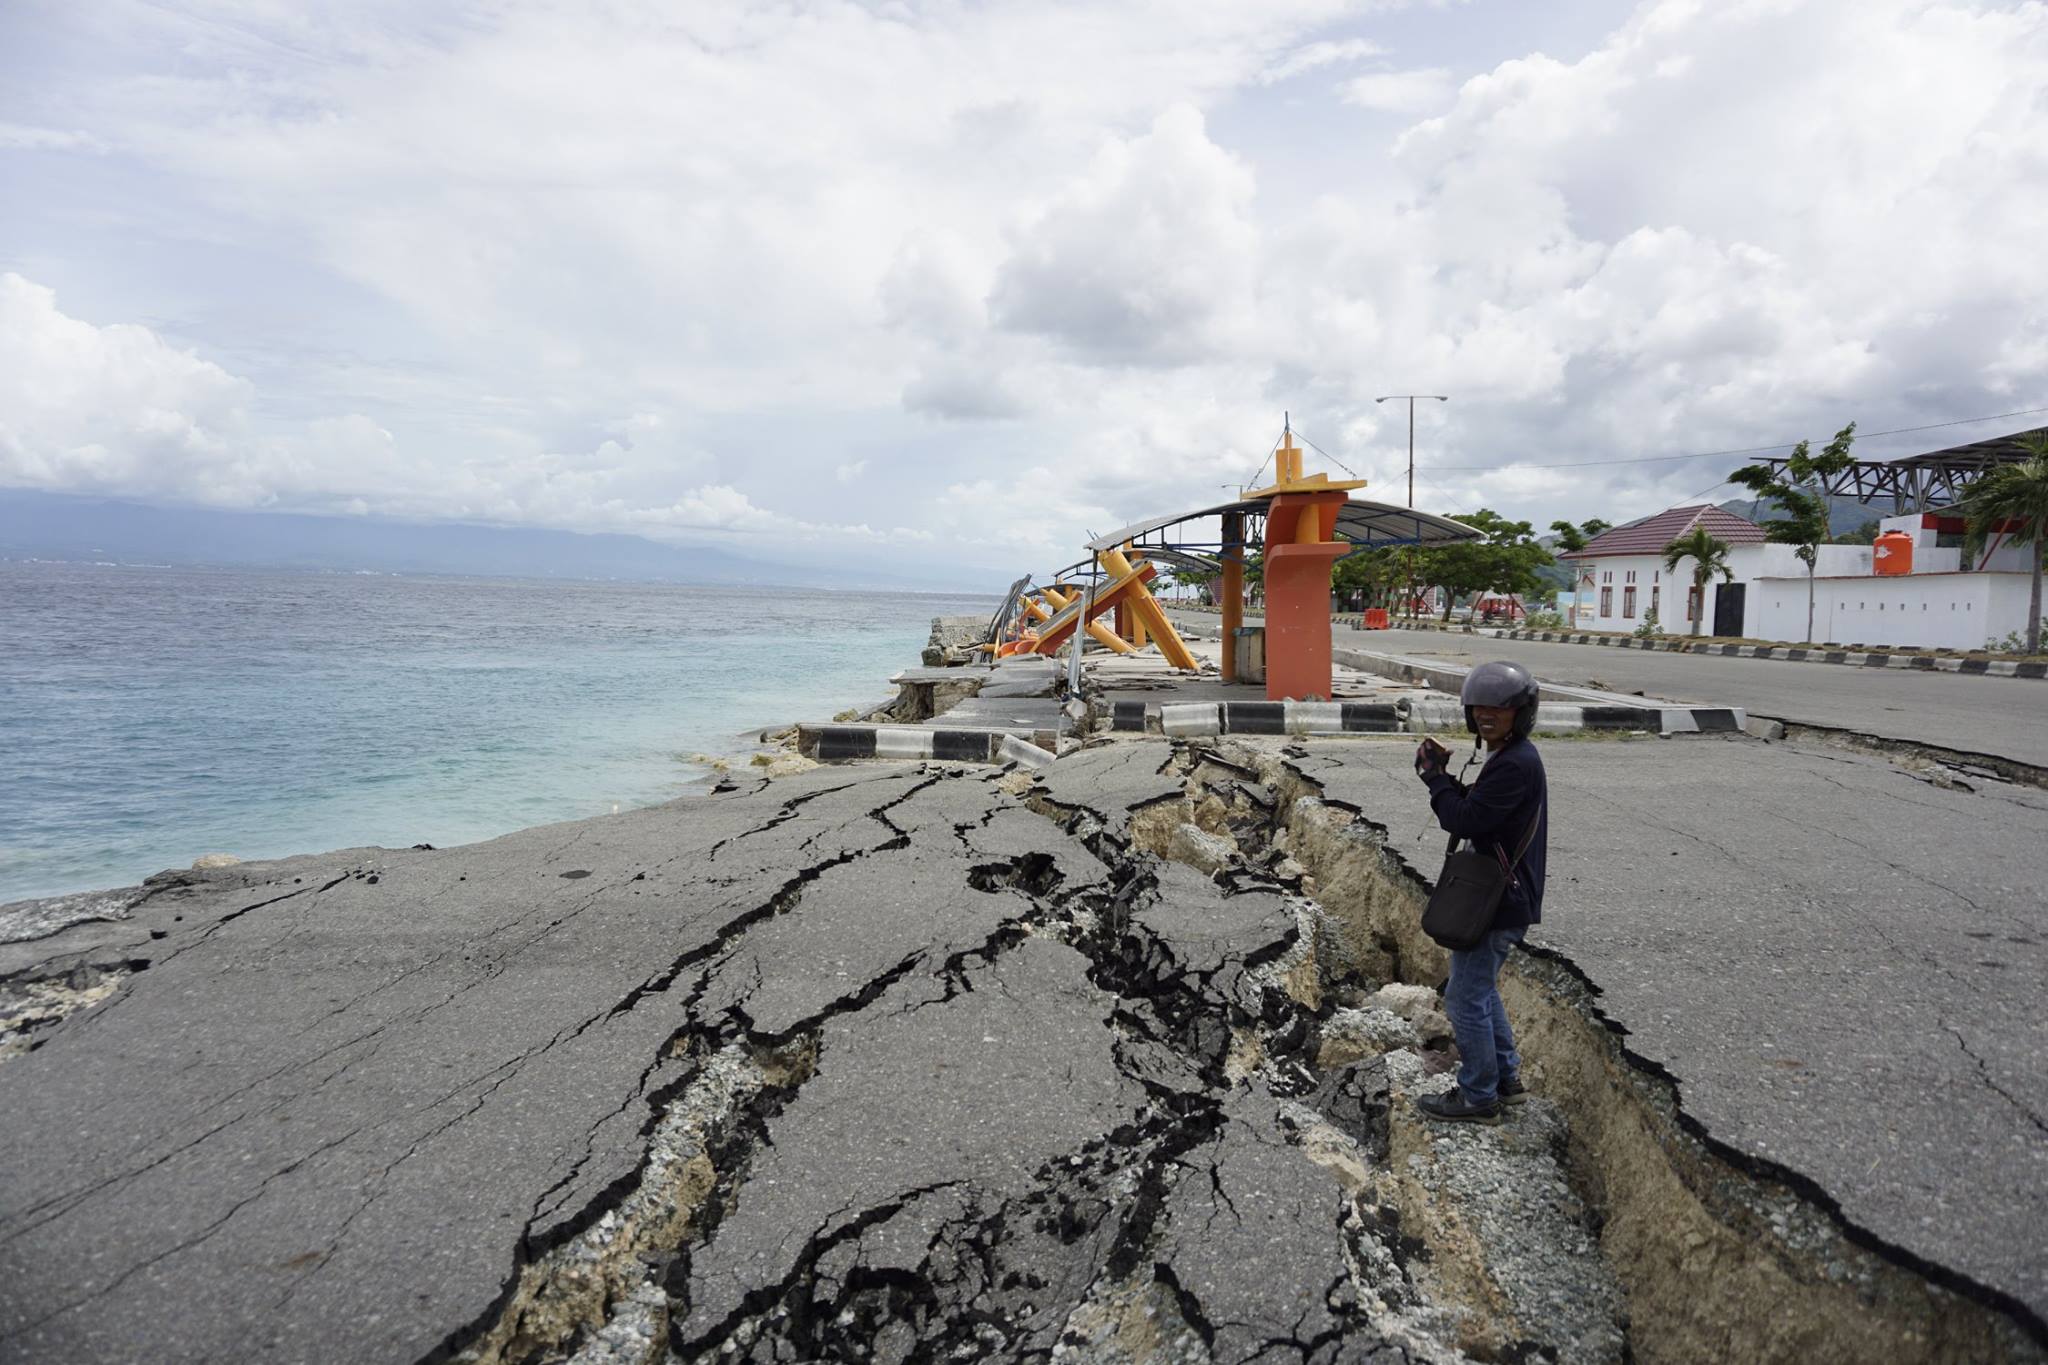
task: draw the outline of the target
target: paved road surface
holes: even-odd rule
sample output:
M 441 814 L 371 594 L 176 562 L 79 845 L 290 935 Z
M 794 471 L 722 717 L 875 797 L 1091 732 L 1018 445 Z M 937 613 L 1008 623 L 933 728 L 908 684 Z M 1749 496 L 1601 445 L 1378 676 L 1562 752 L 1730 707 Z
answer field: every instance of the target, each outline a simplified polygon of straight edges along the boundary
M 1048 1349 L 1061 1332 L 1206 1323 L 1217 1358 L 1395 1359 L 1431 1319 L 1403 1265 L 1400 1216 L 1349 1224 L 1337 1181 L 1285 1135 L 1299 1105 L 1229 1072 L 1241 1032 L 1276 1018 L 1271 1041 L 1304 1027 L 1272 982 L 1298 941 L 1293 909 L 1273 882 L 1118 862 L 974 774 L 862 767 L 439 851 L 354 850 L 168 877 L 125 918 L 60 925 L 47 913 L 0 913 L 0 1018 L 71 996 L 84 1007 L 30 1034 L 35 1050 L 0 1059 L 0 1360 L 420 1361 L 477 1341 L 499 1317 L 524 1264 L 590 1246 L 558 1284 L 606 1274 L 616 1330 L 698 1357 L 735 1340 L 748 1360 L 832 1358 L 888 1327 L 943 1352 Z M 2041 901 L 2048 795 L 2031 789 L 1938 790 L 1875 760 L 1744 740 L 1556 743 L 1552 911 L 1539 936 L 1585 969 L 1634 1048 L 1677 1075 L 1685 1107 L 1719 1139 L 1807 1173 L 1877 1235 L 2048 1311 L 2048 1130 L 2038 1093 L 2048 1066 L 2048 914 Z M 1324 744 L 1300 762 L 1334 797 L 1368 811 L 1412 862 L 1435 863 L 1405 745 Z M 1179 793 L 1165 744 L 1134 742 L 1063 758 L 1043 778 L 1054 800 L 1097 813 L 1113 841 L 1139 808 Z M 1345 1163 L 1387 1162 L 1385 1075 L 1346 1099 Z M 688 1218 L 716 1234 L 643 1259 L 630 1230 Z M 1539 1313 L 1518 1320 L 1534 1354 L 1585 1360 Z M 1567 1228 L 1526 1262 L 1549 1273 L 1588 1238 Z M 1379 1269 L 1357 1294 L 1335 1292 L 1365 1253 Z M 1585 1277 L 1545 1292 L 1579 1304 Z
M 1111 872 L 1075 839 L 974 774 L 834 768 L 744 791 L 438 851 L 356 850 L 170 877 L 126 919 L 58 927 L 34 911 L 0 911 L 0 1018 L 70 990 L 102 994 L 0 1062 L 0 1361 L 428 1361 L 480 1341 L 534 1257 L 570 1256 L 558 1285 L 609 1284 L 616 1359 L 640 1359 L 665 1334 L 684 1360 L 864 1358 L 879 1335 L 914 1338 L 935 1356 L 1046 1353 L 1063 1332 L 1121 1331 L 1126 1314 L 1090 1297 L 1130 1279 L 1128 1316 L 1158 1333 L 1179 1316 L 1210 1329 L 1227 1359 L 1282 1341 L 1303 1362 L 1406 1360 L 1341 1284 L 1353 1242 L 1339 1181 L 1283 1138 L 1279 1097 L 1224 1082 L 1232 1020 L 1258 1019 L 1277 990 L 1252 970 L 1288 947 L 1297 921 L 1278 886 L 1226 888 L 1178 868 L 1168 916 L 1147 872 L 1115 888 L 1122 938 L 1097 933 Z M 1379 1085 L 1379 1136 L 1360 1128 L 1361 1160 L 1385 1156 L 1386 1084 Z M 519 1321 L 559 1342 L 575 1323 L 547 1309 Z M 1177 785 L 1156 775 L 1161 746 L 1132 778 L 1145 796 Z M 1388 1246 L 1389 1299 L 1416 1299 Z M 629 1238 L 667 1223 L 677 1230 L 645 1256 Z M 1374 1111 L 1369 1086 L 1345 1111 L 1364 1122 Z
M 2048 681 L 1936 674 L 1713 656 L 1693 656 L 1426 631 L 1363 631 L 1336 626 L 1332 638 L 1340 647 L 1381 650 L 1464 663 L 1503 657 L 1521 661 L 1546 680 L 1634 691 L 1674 701 L 1741 707 L 1752 715 L 1834 727 L 1973 753 L 1989 753 L 2048 768 Z M 1196 613 L 1186 619 L 1214 628 L 1215 615 Z
M 1546 743 L 1552 805 L 1546 912 L 1529 940 L 1560 950 L 1597 985 L 1605 1014 L 1627 1030 L 1628 1046 L 1676 1076 L 1684 1109 L 1719 1141 L 1797 1169 L 1839 1200 L 1848 1218 L 1889 1241 L 2008 1293 L 2048 1318 L 2048 1025 L 2040 994 L 2048 975 L 2048 792 L 1994 782 L 1970 793 L 1921 782 L 1880 759 L 1805 746 L 1702 739 Z M 1443 855 L 1405 744 L 1319 745 L 1295 764 L 1337 800 L 1386 825 L 1390 847 L 1432 878 Z

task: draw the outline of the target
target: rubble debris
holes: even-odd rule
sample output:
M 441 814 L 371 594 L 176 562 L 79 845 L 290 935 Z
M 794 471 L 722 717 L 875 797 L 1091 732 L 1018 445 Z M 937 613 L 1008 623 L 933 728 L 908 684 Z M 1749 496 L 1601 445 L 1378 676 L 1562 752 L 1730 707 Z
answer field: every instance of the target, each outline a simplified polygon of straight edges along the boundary
M 35 1045 L 34 1035 L 69 1016 L 103 1002 L 115 994 L 130 975 L 148 966 L 145 960 L 104 966 L 84 965 L 56 975 L 0 979 L 0 1064 L 27 1053 Z
M 928 641 L 922 652 L 922 662 L 927 668 L 961 664 L 980 657 L 972 648 L 986 639 L 990 620 L 985 616 L 951 615 L 933 617 Z

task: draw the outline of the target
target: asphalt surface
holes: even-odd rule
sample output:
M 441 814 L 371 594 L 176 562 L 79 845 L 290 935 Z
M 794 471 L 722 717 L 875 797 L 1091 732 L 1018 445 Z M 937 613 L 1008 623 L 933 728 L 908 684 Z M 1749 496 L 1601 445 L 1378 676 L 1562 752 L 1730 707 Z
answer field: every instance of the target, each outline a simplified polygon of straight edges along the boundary
M 1313 1361 L 1378 1359 L 1381 1340 L 1357 1298 L 1333 1297 L 1351 1245 L 1339 1182 L 1285 1139 L 1274 1094 L 1222 1078 L 1233 1029 L 1280 1005 L 1255 967 L 1285 951 L 1297 928 L 1282 893 L 1169 873 L 1175 913 L 1162 915 L 1153 872 L 1109 869 L 1082 841 L 995 788 L 993 771 L 833 768 L 744 790 L 443 851 L 358 850 L 164 877 L 143 893 L 0 909 L 0 1005 L 97 982 L 106 992 L 29 1035 L 34 1050 L 0 1060 L 0 1361 L 409 1361 L 447 1358 L 485 1339 L 526 1264 L 621 1232 L 616 1213 L 705 1196 L 681 1248 L 621 1260 L 666 1307 L 668 1343 L 683 1359 L 901 1358 L 901 1349 L 1009 1355 L 1139 1330 Z M 675 1190 L 638 1188 L 674 1104 L 713 1104 L 728 1062 L 795 1055 L 773 1084 L 723 1112 Z M 1142 804 L 1176 785 L 1150 760 L 1089 794 Z M 1387 1249 L 1388 1301 L 1418 1300 Z
M 1748 714 L 1923 743 L 1967 753 L 1989 753 L 2048 768 L 2048 682 L 1768 660 L 1674 654 L 1429 631 L 1365 631 L 1333 626 L 1333 643 L 1344 648 L 1373 649 L 1467 664 L 1495 658 L 1515 659 L 1544 680 L 1643 694 L 1670 701 L 1743 708 Z M 1213 626 L 1215 615 L 1196 613 L 1186 619 Z
M 1625 1030 L 1628 1048 L 1676 1077 L 1682 1106 L 1715 1140 L 1798 1171 L 1838 1201 L 1846 1218 L 1889 1242 L 2008 1294 L 2048 1318 L 2048 1025 L 2040 990 L 2048 975 L 2048 791 L 1988 781 L 1971 790 L 1935 786 L 1874 757 L 1744 739 L 1686 738 L 1545 743 L 1551 797 L 1549 870 L 1543 920 L 1528 941 L 1560 951 L 1596 985 L 1602 1011 Z M 1404 743 L 1321 745 L 1295 765 L 1338 801 L 1384 826 L 1389 847 L 1432 878 L 1444 852 Z
M 777 1359 L 1021 1354 L 1138 1331 L 1219 1358 L 1392 1359 L 1432 1322 L 1398 1216 L 1348 1223 L 1340 1184 L 1299 1146 L 1300 1107 L 1349 1096 L 1327 1121 L 1357 1144 L 1349 1162 L 1386 1158 L 1386 1080 L 1278 1090 L 1274 1073 L 1232 1083 L 1236 1048 L 1300 1046 L 1307 1026 L 1274 984 L 1301 931 L 1283 885 L 1241 870 L 1217 880 L 1123 856 L 1133 815 L 1181 798 L 1170 745 L 1134 741 L 1065 757 L 1038 778 L 1052 820 L 1004 792 L 988 769 L 845 767 L 452 850 L 356 850 L 168 876 L 141 890 L 0 908 L 0 1024 L 69 993 L 77 1009 L 29 1031 L 30 1052 L 0 1056 L 0 1361 L 441 1360 L 486 1338 L 527 1267 L 605 1235 L 641 1189 L 672 1104 L 717 1091 L 718 1059 L 803 1056 L 702 1134 L 703 1203 L 681 1245 L 629 1261 L 680 1358 Z M 1996 783 L 1937 786 L 1878 759 L 1760 741 L 1695 739 L 1551 743 L 1553 878 L 1536 942 L 1569 956 L 1636 1053 L 1674 1075 L 1685 1110 L 1716 1140 L 1799 1171 L 1873 1235 L 2048 1314 L 2048 1029 L 2037 1000 L 2048 971 L 2048 792 Z M 1440 855 L 1403 743 L 1327 742 L 1295 762 L 1426 872 Z

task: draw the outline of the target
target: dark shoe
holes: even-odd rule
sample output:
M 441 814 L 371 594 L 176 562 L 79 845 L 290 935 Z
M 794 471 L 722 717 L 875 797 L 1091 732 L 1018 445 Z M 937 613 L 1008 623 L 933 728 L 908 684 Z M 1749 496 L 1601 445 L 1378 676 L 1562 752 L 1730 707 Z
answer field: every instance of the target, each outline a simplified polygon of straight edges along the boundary
M 1498 1086 L 1498 1102 L 1504 1105 L 1520 1104 L 1526 1100 L 1528 1094 L 1526 1085 L 1517 1076 L 1502 1079 Z
M 1441 1095 L 1422 1096 L 1417 1102 L 1418 1109 L 1428 1117 L 1449 1121 L 1465 1121 L 1491 1124 L 1500 1122 L 1500 1104 L 1476 1105 L 1468 1102 L 1461 1090 L 1455 1088 Z

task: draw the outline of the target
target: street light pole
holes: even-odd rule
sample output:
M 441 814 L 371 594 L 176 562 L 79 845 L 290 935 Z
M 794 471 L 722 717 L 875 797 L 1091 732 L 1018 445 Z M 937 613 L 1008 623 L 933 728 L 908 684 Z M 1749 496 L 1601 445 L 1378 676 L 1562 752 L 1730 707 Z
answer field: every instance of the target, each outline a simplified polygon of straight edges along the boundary
M 1448 395 L 1426 394 L 1404 394 L 1376 397 L 1375 404 L 1396 399 L 1406 399 L 1408 406 L 1408 506 L 1411 510 L 1414 505 L 1414 405 L 1417 398 L 1433 399 L 1440 402 L 1449 402 Z
M 1414 406 L 1416 398 L 1426 398 L 1448 403 L 1448 395 L 1424 394 L 1405 394 L 1376 397 L 1375 403 L 1382 403 L 1391 399 L 1406 399 L 1408 406 L 1408 488 L 1407 505 L 1412 510 L 1414 506 Z M 1408 560 L 1410 582 L 1409 599 L 1413 603 L 1413 553 L 1411 549 Z

